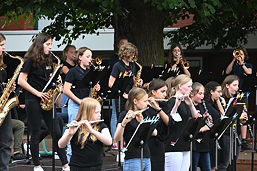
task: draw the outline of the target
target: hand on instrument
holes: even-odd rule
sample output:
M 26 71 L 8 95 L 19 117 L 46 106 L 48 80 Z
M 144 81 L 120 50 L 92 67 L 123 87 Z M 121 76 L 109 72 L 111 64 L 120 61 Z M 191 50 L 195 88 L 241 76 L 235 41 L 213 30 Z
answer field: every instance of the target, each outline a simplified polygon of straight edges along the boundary
M 154 109 L 159 110 L 160 110 L 159 104 L 157 103 L 153 97 L 149 97 L 148 99 L 149 103 Z
M 70 126 L 68 130 L 69 135 L 74 135 L 80 126 Z M 79 123 L 75 120 L 74 119 L 71 123 L 71 124 L 76 125 Z
M 96 91 L 100 91 L 100 87 L 101 88 L 99 83 L 97 83 L 94 87 Z
M 41 93 L 43 92 L 39 92 L 38 97 L 39 97 L 43 100 L 47 100 L 51 98 L 51 97 L 47 92 Z

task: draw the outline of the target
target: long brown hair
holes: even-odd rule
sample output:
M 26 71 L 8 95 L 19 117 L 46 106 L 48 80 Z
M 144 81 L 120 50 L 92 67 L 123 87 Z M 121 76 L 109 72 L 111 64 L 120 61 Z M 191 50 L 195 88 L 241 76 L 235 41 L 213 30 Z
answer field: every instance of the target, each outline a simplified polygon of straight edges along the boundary
M 1 56 L 0 54 L 0 68 L 5 68 L 6 66 L 3 61 L 3 58 L 4 54 L 3 52 Z M 1 33 L 0 34 L 0 42 L 5 41 L 6 40 L 5 36 Z
M 84 98 L 81 103 L 75 120 L 79 122 L 79 121 L 84 120 L 88 120 L 88 121 L 92 120 L 93 116 L 95 113 L 96 107 L 101 104 L 95 99 L 90 97 L 86 97 L 88 98 Z M 81 145 L 81 148 L 84 148 L 86 140 L 88 139 L 89 133 L 90 132 L 86 131 L 85 127 L 82 125 L 80 128 L 80 130 L 78 136 L 78 143 L 82 144 Z M 91 141 L 95 142 L 97 139 L 94 135 L 90 135 L 90 137 Z M 98 124 L 94 124 L 93 126 L 92 124 L 93 129 L 97 130 L 99 129 Z
M 171 64 L 175 63 L 173 53 L 174 48 L 178 47 L 180 49 L 182 58 L 184 58 L 184 55 L 182 47 L 178 44 L 175 43 L 171 45 L 170 49 L 168 62 Z
M 28 58 L 32 58 L 34 59 L 34 63 L 33 65 L 34 67 L 38 67 L 43 63 L 44 63 L 48 65 L 52 65 L 52 59 L 50 54 L 46 54 L 44 53 L 44 49 L 43 44 L 50 39 L 52 39 L 51 36 L 46 33 L 39 33 L 34 39 L 32 44 L 29 48 L 27 52 L 24 57 L 26 61 Z
M 225 86 L 228 85 L 229 85 L 233 82 L 237 80 L 240 81 L 239 77 L 236 75 L 228 75 L 224 80 L 222 84 L 222 93 L 223 97 L 227 98 L 231 98 L 231 94 L 229 92 L 227 87 Z

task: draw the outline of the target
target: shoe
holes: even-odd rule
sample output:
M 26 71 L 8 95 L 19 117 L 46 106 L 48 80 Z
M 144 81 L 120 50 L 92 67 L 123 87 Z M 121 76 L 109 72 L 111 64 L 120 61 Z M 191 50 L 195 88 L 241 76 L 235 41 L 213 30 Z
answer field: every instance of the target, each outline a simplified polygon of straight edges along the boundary
M 117 143 L 114 143 L 112 146 L 112 150 L 118 150 L 118 146 Z
M 22 160 L 27 158 L 27 156 L 21 153 L 17 153 L 13 155 L 12 158 L 14 160 Z
M 70 167 L 69 166 L 65 168 L 63 167 L 62 166 L 62 171 L 70 171 Z
M 241 150 L 242 151 L 249 150 L 248 146 L 247 145 L 247 140 L 246 139 L 242 139 Z
M 34 169 L 32 170 L 37 171 L 44 171 L 44 170 L 41 166 L 39 167 L 34 167 Z

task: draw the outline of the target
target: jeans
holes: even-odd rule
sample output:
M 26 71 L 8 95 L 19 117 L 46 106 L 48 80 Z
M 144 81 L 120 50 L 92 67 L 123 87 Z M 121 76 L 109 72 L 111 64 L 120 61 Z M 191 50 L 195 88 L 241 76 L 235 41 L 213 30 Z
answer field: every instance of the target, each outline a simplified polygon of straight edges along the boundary
M 69 98 L 68 97 L 68 96 L 63 93 L 62 94 L 62 102 L 61 106 L 62 106 L 61 112 L 64 113 L 68 113 L 68 106 L 67 108 Z
M 202 171 L 211 171 L 211 165 L 210 156 L 209 152 L 193 152 L 192 166 L 192 170 L 195 171 L 197 171 L 197 166 L 199 165 Z
M 136 158 L 132 159 L 129 159 L 124 161 L 123 170 L 124 171 L 141 171 L 141 160 L 140 158 Z M 151 171 L 151 165 L 150 158 L 143 158 L 143 168 L 142 170 L 145 171 Z
M 111 121 L 110 126 L 111 124 L 111 132 L 113 139 L 114 137 L 114 136 L 117 126 L 117 116 L 116 103 L 116 99 L 112 99 L 112 110 Z
M 79 107 L 79 105 L 73 101 L 71 100 L 69 100 L 68 103 L 68 123 L 69 123 L 74 120 L 76 119 L 74 118 L 76 118 Z M 69 162 L 72 154 L 72 152 L 70 144 L 71 143 L 67 144 L 66 155 Z
M 15 119 L 11 119 L 12 123 L 13 136 L 14 138 L 13 152 L 22 152 L 22 147 L 21 149 L 22 143 L 22 141 L 24 133 L 25 126 L 23 122 L 19 120 Z
M 11 146 L 13 139 L 11 117 L 10 112 L 6 117 L 2 124 L 0 128 L 0 170 L 3 171 L 7 171 L 11 155 Z

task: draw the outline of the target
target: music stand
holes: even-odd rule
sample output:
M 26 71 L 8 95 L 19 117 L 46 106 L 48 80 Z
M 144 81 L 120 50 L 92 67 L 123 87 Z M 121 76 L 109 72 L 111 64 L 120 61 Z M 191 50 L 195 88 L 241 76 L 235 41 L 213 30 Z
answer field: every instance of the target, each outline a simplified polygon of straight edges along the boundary
M 190 143 L 190 165 L 192 166 L 192 160 L 193 146 L 193 141 L 199 133 L 199 130 L 204 126 L 205 122 L 205 118 L 203 117 L 200 117 L 196 118 L 189 118 L 186 124 L 186 126 L 184 130 L 183 130 L 181 135 L 176 139 L 175 143 L 172 143 L 173 146 L 175 146 L 177 142 L 181 139 L 185 141 L 189 141 Z M 192 167 L 191 167 L 190 166 L 190 170 L 192 170 Z
M 159 118 L 154 116 L 152 118 L 148 117 L 147 116 L 145 120 L 144 118 L 138 125 L 135 131 L 127 144 L 127 146 L 121 151 L 125 152 L 128 150 L 132 150 L 136 148 L 140 148 L 141 154 L 140 152 L 141 165 L 141 169 L 139 170 L 143 171 L 143 155 L 144 151 L 143 150 L 144 146 L 151 136 L 154 129 L 152 129 L 156 127 L 156 123 L 158 122 Z
M 57 85 L 56 86 L 56 82 L 57 80 L 59 75 L 62 68 L 62 65 L 59 65 L 54 71 L 51 76 L 49 80 L 43 89 L 42 92 L 43 93 L 48 90 L 51 89 L 55 89 Z M 52 120 L 53 118 L 52 125 L 52 151 L 53 149 L 52 158 L 52 170 L 54 171 L 55 169 L 55 159 L 54 142 L 55 138 L 54 134 L 55 126 L 54 121 L 55 123 L 55 103 L 54 94 L 52 97 Z

